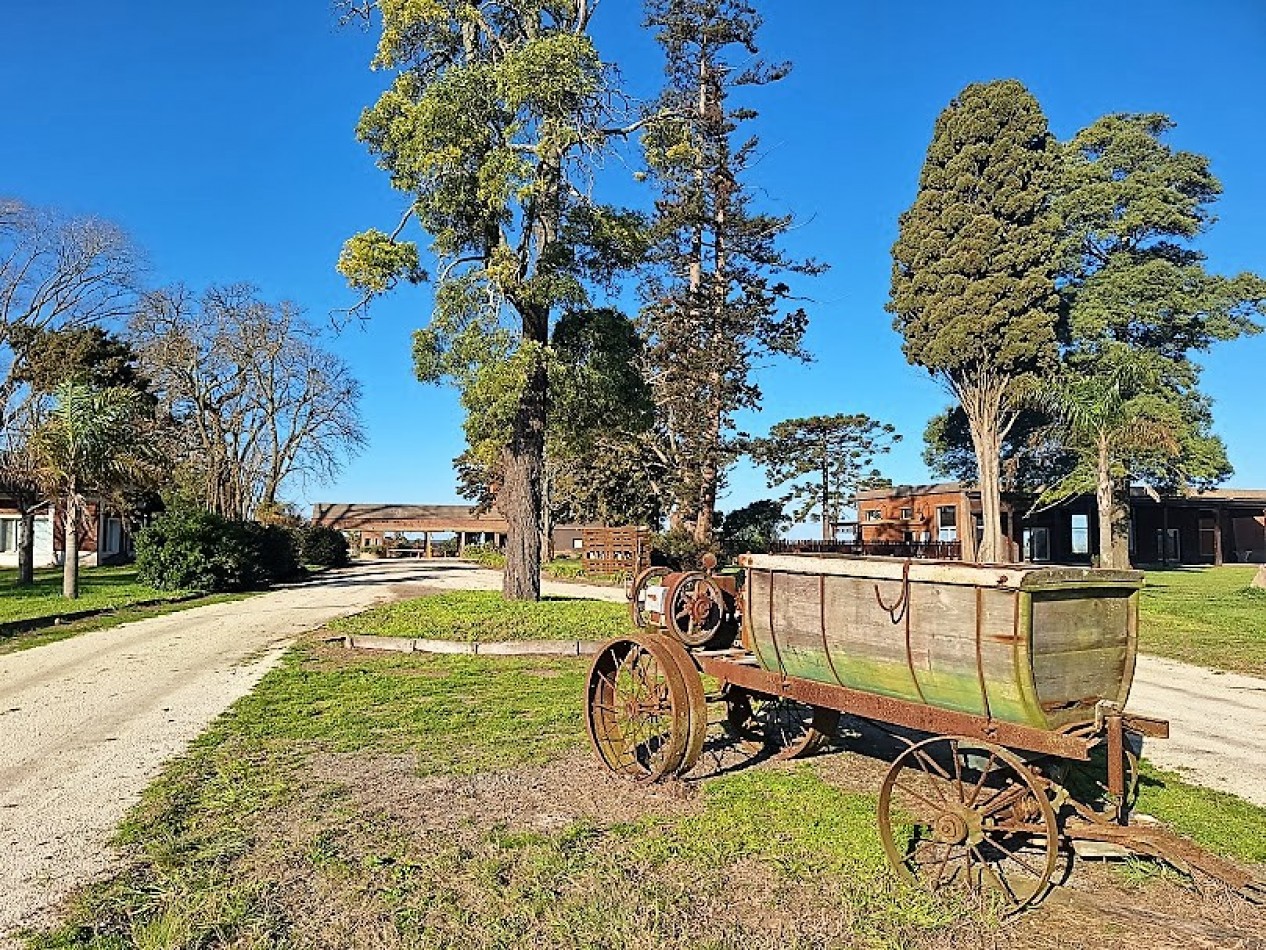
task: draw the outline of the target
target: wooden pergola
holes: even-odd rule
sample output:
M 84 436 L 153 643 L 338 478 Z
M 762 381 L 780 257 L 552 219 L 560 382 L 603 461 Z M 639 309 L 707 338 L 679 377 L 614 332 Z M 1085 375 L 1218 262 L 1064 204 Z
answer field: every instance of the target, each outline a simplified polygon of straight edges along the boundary
M 382 545 L 387 534 L 418 533 L 423 535 L 423 552 L 425 557 L 432 557 L 432 536 L 439 534 L 456 534 L 459 556 L 464 553 L 466 545 L 470 543 L 502 545 L 508 529 L 507 521 L 492 512 L 480 512 L 469 506 L 451 505 L 352 504 L 317 503 L 313 506 L 312 523 L 358 534 L 360 548 L 370 548 Z

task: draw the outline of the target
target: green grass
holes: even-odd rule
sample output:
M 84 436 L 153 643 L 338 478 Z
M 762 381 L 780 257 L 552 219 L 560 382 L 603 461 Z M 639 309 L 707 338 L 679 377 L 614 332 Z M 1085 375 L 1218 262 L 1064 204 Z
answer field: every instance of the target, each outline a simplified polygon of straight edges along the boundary
M 1248 586 L 1258 568 L 1254 566 L 1228 566 L 1213 568 L 1188 568 L 1147 571 L 1140 607 L 1140 651 L 1209 667 L 1266 677 L 1266 592 Z
M 47 618 L 51 621 L 58 616 L 87 610 L 120 608 L 141 601 L 180 596 L 180 592 L 164 592 L 137 582 L 135 567 L 129 566 L 86 568 L 80 574 L 81 597 L 72 601 L 61 597 L 62 573 L 60 568 L 35 571 L 35 585 L 28 587 L 16 587 L 17 571 L 11 568 L 0 569 L 0 623 Z
M 580 699 L 585 673 L 583 661 L 490 660 L 476 657 L 368 655 L 305 644 L 292 652 L 162 774 L 128 816 L 117 838 L 127 860 L 114 874 L 80 891 L 60 925 L 27 938 L 31 948 L 186 948 L 221 946 L 603 947 L 802 948 L 992 944 L 1003 923 L 959 894 L 935 896 L 900 884 L 886 871 L 875 827 L 875 788 L 845 789 L 823 781 L 812 762 L 793 769 L 754 767 L 709 779 L 694 802 L 651 797 L 607 783 L 584 787 L 598 767 L 583 755 L 550 765 L 584 747 Z M 1220 853 L 1251 861 L 1266 861 L 1266 810 L 1147 768 L 1139 805 Z M 594 810 L 579 815 L 575 802 L 589 800 Z M 1143 884 L 1168 878 L 1139 874 Z
M 124 607 L 82 619 L 6 635 L 0 633 L 0 655 L 25 650 L 72 637 L 87 632 L 116 627 L 123 624 L 179 612 L 197 607 L 240 600 L 250 597 L 254 593 L 223 593 L 204 596 L 178 602 L 143 606 Z
M 327 945 L 458 947 L 719 947 L 903 946 L 949 929 L 964 915 L 958 903 L 904 887 L 885 872 L 875 829 L 873 796 L 834 789 L 810 770 L 744 772 L 711 781 L 698 805 L 620 820 L 569 819 L 548 831 L 515 825 L 513 777 L 484 821 L 461 817 L 464 785 L 440 785 L 406 800 L 402 821 L 374 807 L 376 799 L 400 791 L 364 777 L 384 755 L 409 755 L 417 776 L 454 776 L 547 762 L 583 744 L 579 699 L 585 667 L 580 661 L 495 661 L 457 657 L 369 657 L 299 648 L 216 723 L 152 785 L 122 826 L 118 841 L 129 861 L 115 874 L 80 891 L 59 927 L 27 937 L 32 948 L 84 948 Z M 365 782 L 361 799 L 310 773 L 311 762 L 334 756 L 347 783 Z
M 547 596 L 538 602 L 506 601 L 497 591 L 453 591 L 385 605 L 332 623 L 331 628 L 343 633 L 453 640 L 467 642 L 487 642 L 534 639 L 599 640 L 631 631 L 631 623 L 625 604 Z

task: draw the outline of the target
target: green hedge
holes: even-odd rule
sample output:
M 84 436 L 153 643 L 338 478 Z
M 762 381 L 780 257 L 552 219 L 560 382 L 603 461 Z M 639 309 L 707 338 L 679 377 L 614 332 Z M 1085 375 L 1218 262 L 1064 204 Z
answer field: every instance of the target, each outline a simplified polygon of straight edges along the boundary
M 136 535 L 136 561 L 139 581 L 162 590 L 195 590 L 209 592 L 261 589 L 275 582 L 294 579 L 302 574 L 299 558 L 299 538 L 294 530 L 274 525 L 229 520 L 202 509 L 182 507 L 168 510 Z
M 302 559 L 304 563 L 318 566 L 335 567 L 346 566 L 349 562 L 349 551 L 347 539 L 339 530 L 326 526 L 312 526 L 301 530 L 301 545 Z

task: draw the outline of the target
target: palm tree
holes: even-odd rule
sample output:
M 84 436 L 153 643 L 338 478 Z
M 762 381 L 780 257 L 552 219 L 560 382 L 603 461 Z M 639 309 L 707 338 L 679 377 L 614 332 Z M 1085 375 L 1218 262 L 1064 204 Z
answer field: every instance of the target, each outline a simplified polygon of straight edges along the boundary
M 1054 420 L 1054 434 L 1076 460 L 1072 472 L 1038 499 L 1038 506 L 1053 504 L 1081 493 L 1095 494 L 1099 540 L 1099 563 L 1101 567 L 1129 568 L 1129 487 L 1132 462 L 1145 455 L 1173 458 L 1182 452 L 1174 432 L 1173 407 L 1155 396 L 1156 376 L 1134 363 L 1122 361 L 1066 373 L 1039 401 Z
M 73 599 L 79 596 L 79 563 L 78 540 L 88 492 L 105 493 L 123 488 L 142 472 L 147 455 L 144 444 L 145 407 L 136 390 L 120 387 L 97 388 L 68 381 L 55 390 L 56 403 L 47 421 L 34 432 L 31 444 L 37 477 L 48 493 L 60 499 L 64 509 L 65 554 L 62 596 Z

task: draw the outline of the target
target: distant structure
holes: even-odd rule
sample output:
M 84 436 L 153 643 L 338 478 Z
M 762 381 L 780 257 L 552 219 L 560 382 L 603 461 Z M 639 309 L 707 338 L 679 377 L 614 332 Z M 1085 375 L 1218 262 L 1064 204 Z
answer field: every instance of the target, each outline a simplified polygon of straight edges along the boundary
M 1230 488 L 1161 496 L 1137 486 L 1131 490 L 1131 560 L 1141 564 L 1266 563 L 1266 490 Z M 981 509 L 978 489 L 956 482 L 925 485 L 904 485 L 859 492 L 856 499 L 858 515 L 857 530 L 864 545 L 954 547 L 963 560 L 973 561 L 981 529 Z M 1041 563 L 1090 563 L 1098 551 L 1097 513 L 1092 496 L 1076 496 L 1054 507 L 1029 514 L 1032 498 L 1003 495 L 1002 531 L 1012 545 L 1011 560 Z
M 355 536 L 354 547 L 362 550 L 383 549 L 389 555 L 426 557 L 450 555 L 463 556 L 467 546 L 474 544 L 503 548 L 509 524 L 496 513 L 462 505 L 360 504 L 318 503 L 313 506 L 312 523 L 341 530 Z M 556 552 L 580 556 L 583 551 L 583 525 L 557 525 L 553 532 L 553 544 Z M 455 535 L 456 546 L 438 544 L 438 535 Z M 420 535 L 420 544 L 395 544 L 409 535 Z

